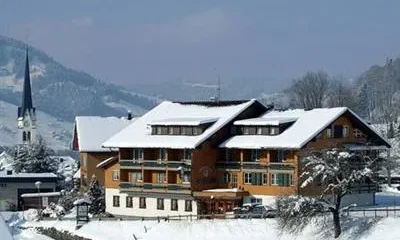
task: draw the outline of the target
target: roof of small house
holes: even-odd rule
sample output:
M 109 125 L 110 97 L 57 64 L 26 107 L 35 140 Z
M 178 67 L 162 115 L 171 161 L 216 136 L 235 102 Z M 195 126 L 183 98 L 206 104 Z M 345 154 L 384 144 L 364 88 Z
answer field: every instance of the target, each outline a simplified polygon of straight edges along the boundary
M 78 142 L 78 150 L 81 152 L 108 152 L 112 150 L 108 148 L 102 148 L 102 143 L 106 140 L 126 127 L 135 120 L 127 120 L 126 118 L 110 117 L 88 116 L 77 116 L 75 119 L 75 124 L 76 134 L 74 134 L 74 138 L 77 138 Z
M 296 119 L 293 124 L 284 131 L 278 135 L 237 135 L 232 137 L 221 144 L 220 147 L 231 148 L 257 149 L 260 148 L 276 148 L 299 149 L 303 147 L 339 117 L 347 112 L 351 114 L 358 121 L 369 131 L 377 136 L 381 139 L 384 145 L 390 147 L 390 144 L 377 132 L 370 125 L 365 122 L 353 112 L 349 109 L 345 107 L 339 107 L 335 108 L 318 108 L 310 110 L 299 109 L 280 111 L 269 111 L 257 120 L 248 120 L 248 125 L 254 125 L 258 121 L 263 122 L 263 121 L 267 122 L 271 119 Z M 242 124 L 246 123 L 246 119 L 240 123 L 242 123 Z
M 198 146 L 206 140 L 250 106 L 258 101 L 254 99 L 246 101 L 230 102 L 224 101 L 222 105 L 215 104 L 190 102 L 181 103 L 166 101 L 163 102 L 145 114 L 130 125 L 103 143 L 103 147 L 132 147 L 149 148 L 153 147 L 162 148 L 194 148 Z M 155 125 L 155 123 L 170 122 L 174 122 L 174 125 L 188 125 L 201 124 L 205 122 L 210 123 L 211 119 L 213 123 L 200 135 L 151 135 L 151 125 Z M 173 121 L 170 119 L 176 119 Z
M 118 155 L 114 156 L 113 156 L 109 158 L 108 158 L 96 165 L 96 168 L 103 168 L 107 166 L 111 163 L 117 160 L 118 160 Z

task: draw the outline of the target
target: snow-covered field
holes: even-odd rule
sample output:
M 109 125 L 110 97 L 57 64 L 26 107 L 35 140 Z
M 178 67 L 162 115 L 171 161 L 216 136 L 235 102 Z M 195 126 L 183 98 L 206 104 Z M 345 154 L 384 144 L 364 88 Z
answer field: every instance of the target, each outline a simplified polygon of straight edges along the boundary
M 224 220 L 220 219 L 214 220 L 174 221 L 169 222 L 145 221 L 93 220 L 76 230 L 76 222 L 72 220 L 31 221 L 33 218 L 30 212 L 18 213 L 3 212 L 1 214 L 7 222 L 15 239 L 25 240 L 30 239 L 48 240 L 51 239 L 35 232 L 34 227 L 53 227 L 59 230 L 66 230 L 76 235 L 92 239 L 100 240 L 117 239 L 131 239 L 152 240 L 170 240 L 191 239 L 195 240 L 216 239 L 223 239 L 236 240 L 249 239 L 254 240 L 263 239 L 272 239 L 287 240 L 292 239 L 301 240 L 324 239 L 332 239 L 330 217 L 327 217 L 328 222 L 324 225 L 320 225 L 312 224 L 307 227 L 304 232 L 295 236 L 287 233 L 281 233 L 277 227 L 276 219 L 234 219 Z M 394 239 L 400 239 L 400 218 L 396 217 L 365 217 L 357 214 L 342 218 L 342 224 L 343 232 L 339 239 L 346 240 L 350 239 L 377 240 L 383 239 L 387 240 Z M 400 193 L 394 189 L 376 195 L 376 199 L 379 207 L 385 208 L 394 204 L 400 207 Z M 22 220 L 23 213 L 27 220 Z

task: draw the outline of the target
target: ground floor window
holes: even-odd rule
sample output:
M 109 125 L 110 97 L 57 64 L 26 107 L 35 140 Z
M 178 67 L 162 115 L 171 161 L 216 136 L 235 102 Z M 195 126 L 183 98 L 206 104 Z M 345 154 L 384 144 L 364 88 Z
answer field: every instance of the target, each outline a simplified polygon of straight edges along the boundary
M 171 210 L 174 211 L 178 211 L 178 200 L 176 199 L 171 199 Z
M 250 201 L 252 203 L 262 204 L 262 199 L 260 198 L 251 198 Z
M 146 198 L 144 197 L 140 197 L 139 200 L 139 208 L 145 209 L 146 207 Z
M 127 196 L 126 199 L 126 208 L 132 208 L 133 206 L 133 200 L 131 196 Z
M 157 209 L 160 210 L 164 210 L 164 199 L 162 198 L 157 198 Z
M 114 195 L 113 198 L 113 207 L 119 207 L 120 205 L 120 197 L 116 195 Z
M 244 183 L 247 184 L 257 185 L 261 185 L 265 184 L 265 178 L 264 173 L 260 172 L 245 172 L 244 175 Z
M 285 173 L 271 173 L 271 185 L 286 186 L 293 186 L 293 174 Z
M 192 201 L 190 200 L 185 200 L 185 211 L 188 212 L 192 212 Z

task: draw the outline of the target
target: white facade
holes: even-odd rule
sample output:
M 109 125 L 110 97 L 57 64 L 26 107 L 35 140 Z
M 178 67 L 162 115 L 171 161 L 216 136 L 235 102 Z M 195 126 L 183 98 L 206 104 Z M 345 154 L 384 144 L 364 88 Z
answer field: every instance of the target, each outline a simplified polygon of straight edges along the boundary
M 361 193 L 359 194 L 349 194 L 344 196 L 341 202 L 342 207 L 343 206 L 347 206 L 353 204 L 357 204 L 357 206 L 370 206 L 375 204 L 375 193 Z M 280 196 L 260 195 L 251 195 L 243 198 L 243 203 L 259 203 L 264 205 L 268 205 L 274 207 L 275 205 L 275 199 Z
M 132 199 L 133 203 L 131 208 L 126 207 L 126 197 L 131 195 L 124 193 L 120 193 L 118 189 L 106 188 L 105 192 L 106 198 L 106 212 L 110 213 L 114 215 L 136 216 L 143 217 L 171 216 L 184 215 L 197 215 L 197 205 L 196 201 L 192 200 L 192 211 L 185 211 L 185 199 L 178 199 L 178 211 L 171 211 L 171 198 L 164 198 L 164 210 L 157 210 L 157 197 L 146 197 L 146 208 L 139 208 L 139 196 L 132 196 Z M 113 207 L 113 196 L 119 196 L 119 207 Z
M 36 119 L 35 112 L 31 109 L 29 110 L 27 109 L 24 114 L 24 116 L 17 119 L 18 123 L 18 142 L 22 144 L 27 143 L 32 143 L 36 142 Z

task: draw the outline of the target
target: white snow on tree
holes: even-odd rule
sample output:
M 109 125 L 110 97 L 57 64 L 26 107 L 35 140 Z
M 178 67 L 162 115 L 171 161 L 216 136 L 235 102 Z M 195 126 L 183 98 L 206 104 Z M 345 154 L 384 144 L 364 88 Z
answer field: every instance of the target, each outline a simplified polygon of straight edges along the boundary
M 331 213 L 333 217 L 334 229 L 334 237 L 337 238 L 341 233 L 340 218 L 341 206 L 341 202 L 344 196 L 352 193 L 353 189 L 356 189 L 359 184 L 371 182 L 381 163 L 380 159 L 376 158 L 372 158 L 366 155 L 335 150 L 325 151 L 314 152 L 302 159 L 302 173 L 300 177 L 300 183 L 301 189 L 310 188 L 317 197 L 312 197 L 294 196 L 281 198 L 277 200 L 277 204 L 279 215 L 278 225 L 281 230 L 293 233 L 300 232 L 312 221 L 317 221 L 319 216 L 327 213 Z
M 89 212 L 96 215 L 101 214 L 105 212 L 105 194 L 104 189 L 99 183 L 94 174 L 91 179 L 87 195 L 92 204 L 90 205 Z
M 14 149 L 15 156 L 14 158 L 13 167 L 16 172 L 38 173 L 49 172 L 57 173 L 58 163 L 50 158 L 51 155 L 54 155 L 54 151 L 48 147 L 42 138 L 38 138 L 38 142 L 31 144 L 24 144 L 15 146 Z

